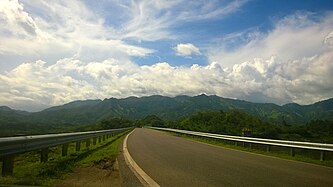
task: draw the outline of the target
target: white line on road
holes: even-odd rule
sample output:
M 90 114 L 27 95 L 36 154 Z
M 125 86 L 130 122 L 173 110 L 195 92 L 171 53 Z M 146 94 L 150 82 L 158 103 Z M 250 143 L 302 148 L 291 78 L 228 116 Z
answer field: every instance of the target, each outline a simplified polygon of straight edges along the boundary
M 147 174 L 143 171 L 133 159 L 130 154 L 127 148 L 127 141 L 128 137 L 136 130 L 134 130 L 126 136 L 124 140 L 123 147 L 123 155 L 124 153 L 125 161 L 126 163 L 135 175 L 144 186 L 155 187 L 159 187 L 160 185 L 156 182 Z

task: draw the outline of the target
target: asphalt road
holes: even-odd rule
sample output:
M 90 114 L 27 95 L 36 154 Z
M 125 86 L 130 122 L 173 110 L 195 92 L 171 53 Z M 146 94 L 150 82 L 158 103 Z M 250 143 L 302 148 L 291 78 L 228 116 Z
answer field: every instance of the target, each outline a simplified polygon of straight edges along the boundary
M 141 128 L 134 131 L 129 137 L 127 143 L 130 154 L 140 167 L 154 180 L 162 186 L 266 186 L 333 186 L 333 169 L 328 167 L 318 166 L 310 164 L 254 154 L 241 151 L 228 149 L 209 145 L 173 136 L 166 133 L 154 130 Z

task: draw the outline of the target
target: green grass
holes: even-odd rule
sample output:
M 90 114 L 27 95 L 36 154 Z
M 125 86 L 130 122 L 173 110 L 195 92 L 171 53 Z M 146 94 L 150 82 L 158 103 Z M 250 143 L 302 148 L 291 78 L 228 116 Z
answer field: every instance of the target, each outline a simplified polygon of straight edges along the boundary
M 77 167 L 87 167 L 97 165 L 103 162 L 114 162 L 117 156 L 119 149 L 118 149 L 124 137 L 129 131 L 126 132 L 116 135 L 103 142 L 93 145 L 91 141 L 90 147 L 86 147 L 84 143 L 82 143 L 80 151 L 76 152 L 75 149 L 75 143 L 69 144 L 68 155 L 63 157 L 61 155 L 62 146 L 58 146 L 50 148 L 49 157 L 49 161 L 44 163 L 40 163 L 40 151 L 35 151 L 22 154 L 15 156 L 14 171 L 13 176 L 1 177 L 0 175 L 0 184 L 30 185 L 48 186 L 63 178 L 66 173 L 70 172 Z M 2 163 L 0 169 L 2 172 Z
M 233 149 L 250 152 L 258 154 L 266 155 L 286 159 L 293 160 L 310 163 L 324 166 L 333 167 L 333 152 L 325 152 L 325 161 L 319 161 L 320 153 L 317 151 L 311 150 L 295 149 L 295 155 L 294 157 L 290 155 L 290 149 L 288 148 L 279 147 L 275 146 L 271 146 L 269 152 L 266 151 L 266 146 L 262 145 L 254 144 L 253 143 L 251 149 L 249 144 L 245 144 L 239 143 L 236 147 L 235 142 L 231 141 L 208 138 L 195 136 L 164 131 L 175 136 L 181 137 L 196 141 L 223 147 Z

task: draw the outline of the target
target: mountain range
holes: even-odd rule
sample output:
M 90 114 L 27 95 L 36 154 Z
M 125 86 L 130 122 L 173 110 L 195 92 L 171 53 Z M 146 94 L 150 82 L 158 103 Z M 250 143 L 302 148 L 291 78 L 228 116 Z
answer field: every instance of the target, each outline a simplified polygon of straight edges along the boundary
M 59 106 L 52 107 L 39 112 L 29 112 L 14 110 L 5 106 L 0 107 L 0 127 L 4 127 L 26 125 L 52 126 L 61 125 L 85 125 L 95 123 L 105 118 L 118 117 L 123 117 L 131 119 L 140 119 L 150 115 L 155 115 L 165 120 L 176 120 L 196 112 L 203 111 L 212 111 L 221 110 L 225 111 L 234 110 L 241 110 L 251 114 L 257 116 L 263 120 L 272 123 L 281 123 L 293 125 L 301 125 L 316 119 L 329 120 L 333 120 L 333 98 L 308 105 L 301 105 L 294 103 L 287 104 L 282 106 L 270 103 L 254 103 L 241 100 L 224 98 L 214 95 L 208 96 L 203 94 L 196 96 L 185 96 L 169 97 L 156 95 L 138 98 L 139 97 L 130 97 L 122 99 L 113 98 L 101 100 L 89 100 L 75 101 Z

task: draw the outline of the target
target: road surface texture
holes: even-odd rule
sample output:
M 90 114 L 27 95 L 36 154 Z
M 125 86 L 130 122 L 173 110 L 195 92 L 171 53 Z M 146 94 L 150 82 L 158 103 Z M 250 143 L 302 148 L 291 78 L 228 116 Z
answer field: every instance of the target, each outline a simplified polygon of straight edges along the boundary
M 129 152 L 138 165 L 154 180 L 162 186 L 267 186 L 333 186 L 333 168 L 314 165 L 300 162 L 292 161 L 235 150 L 228 149 L 197 142 L 170 135 L 164 132 L 148 129 L 141 128 L 134 131 L 128 138 L 127 144 Z

